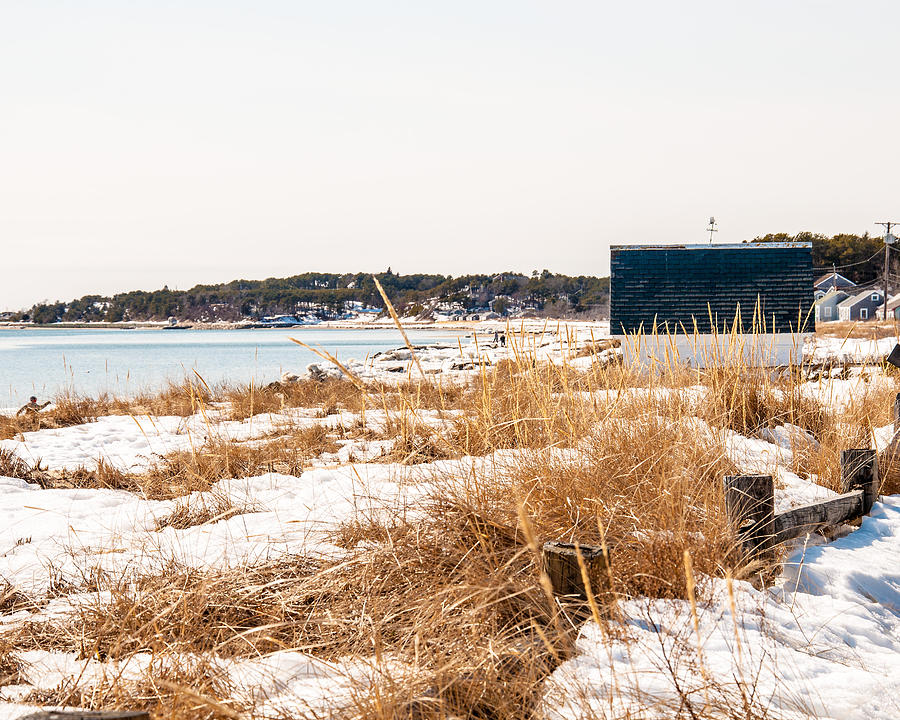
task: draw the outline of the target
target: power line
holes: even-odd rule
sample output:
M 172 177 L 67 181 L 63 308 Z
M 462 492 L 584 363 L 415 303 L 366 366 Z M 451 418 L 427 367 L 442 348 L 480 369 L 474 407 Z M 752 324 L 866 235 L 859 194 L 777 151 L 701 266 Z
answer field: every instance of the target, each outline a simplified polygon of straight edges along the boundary
M 862 284 L 851 287 L 839 289 L 840 291 L 852 296 L 873 289 L 877 289 L 881 281 L 880 279 L 864 284 Z

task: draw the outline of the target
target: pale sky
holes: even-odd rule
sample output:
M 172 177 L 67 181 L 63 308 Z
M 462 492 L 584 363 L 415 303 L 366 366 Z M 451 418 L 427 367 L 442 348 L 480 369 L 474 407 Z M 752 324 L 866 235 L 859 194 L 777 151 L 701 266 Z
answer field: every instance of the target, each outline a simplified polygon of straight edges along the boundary
M 719 220 L 718 242 L 736 242 L 770 232 L 877 232 L 876 220 L 900 220 L 900 39 L 900 2 L 682 2 L 375 1 L 92 1 L 0 0 L 0 236 L 4 247 L 0 310 L 79 295 L 295 274 L 306 271 L 486 272 L 543 269 L 570 274 L 608 275 L 611 242 L 703 242 L 710 214 Z

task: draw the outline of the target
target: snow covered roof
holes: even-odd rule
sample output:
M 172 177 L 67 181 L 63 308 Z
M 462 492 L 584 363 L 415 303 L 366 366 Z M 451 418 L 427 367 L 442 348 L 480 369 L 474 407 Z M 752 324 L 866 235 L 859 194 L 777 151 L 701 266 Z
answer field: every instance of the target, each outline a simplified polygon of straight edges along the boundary
M 834 288 L 830 288 L 827 292 L 816 301 L 816 304 L 822 304 L 830 302 L 836 298 L 836 296 L 842 296 L 838 298 L 839 302 L 850 297 L 848 293 L 843 290 Z

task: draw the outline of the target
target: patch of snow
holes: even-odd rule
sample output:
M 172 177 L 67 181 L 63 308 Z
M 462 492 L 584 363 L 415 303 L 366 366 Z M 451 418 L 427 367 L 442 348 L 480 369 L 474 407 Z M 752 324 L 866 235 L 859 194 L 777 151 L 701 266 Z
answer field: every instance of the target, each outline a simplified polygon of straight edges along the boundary
M 838 720 L 888 720 L 900 716 L 900 547 L 900 499 L 891 498 L 876 505 L 859 529 L 829 544 L 797 549 L 789 559 L 783 582 L 776 588 L 760 592 L 743 582 L 734 583 L 738 616 L 732 616 L 724 580 L 710 580 L 712 600 L 698 612 L 702 656 L 698 656 L 689 603 L 683 601 L 633 600 L 622 603 L 627 639 L 605 637 L 599 626 L 588 622 L 581 631 L 574 658 L 562 664 L 548 679 L 543 703 L 550 719 L 630 716 L 642 718 L 670 718 L 686 697 L 698 709 L 709 700 L 719 707 L 741 707 L 737 679 L 743 678 L 761 706 L 779 717 L 802 718 L 813 716 Z

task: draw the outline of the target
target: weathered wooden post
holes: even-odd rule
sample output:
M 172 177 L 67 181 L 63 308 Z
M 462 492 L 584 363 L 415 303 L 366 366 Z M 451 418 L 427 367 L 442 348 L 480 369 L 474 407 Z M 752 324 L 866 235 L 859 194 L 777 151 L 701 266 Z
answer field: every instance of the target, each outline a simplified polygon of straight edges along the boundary
M 862 514 L 868 514 L 877 498 L 880 489 L 878 465 L 876 451 L 869 449 L 849 449 L 841 451 L 840 457 L 841 471 L 841 489 L 844 494 L 859 489 L 864 491 Z
M 574 544 L 551 541 L 545 543 L 542 549 L 544 568 L 551 582 L 554 592 L 560 595 L 575 595 L 587 599 L 586 589 Z M 608 568 L 607 563 L 608 551 L 604 555 L 603 548 L 595 546 L 578 546 L 585 565 L 593 594 L 608 587 Z
M 731 526 L 736 534 L 745 559 L 751 561 L 757 559 L 769 562 L 774 559 L 774 483 L 772 475 L 742 475 L 740 476 L 725 476 L 724 483 L 726 512 Z
M 896 434 L 900 428 L 900 393 L 897 393 L 894 403 L 893 408 L 893 429 Z

